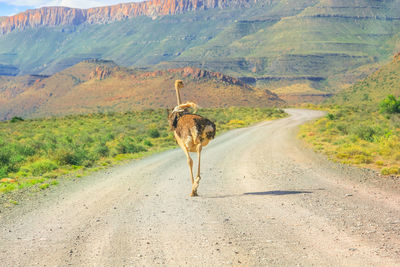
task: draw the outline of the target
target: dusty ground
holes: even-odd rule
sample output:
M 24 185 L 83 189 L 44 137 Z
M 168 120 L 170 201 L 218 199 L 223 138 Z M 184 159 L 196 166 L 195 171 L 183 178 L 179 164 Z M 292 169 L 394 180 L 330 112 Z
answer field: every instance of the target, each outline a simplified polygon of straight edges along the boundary
M 151 266 L 155 265 L 182 266 L 224 266 L 229 265 L 264 266 L 400 266 L 400 182 L 395 179 L 380 177 L 371 171 L 360 170 L 334 164 L 302 147 L 294 137 L 298 125 L 321 115 L 318 111 L 288 110 L 292 117 L 261 124 L 250 128 L 235 130 L 219 137 L 203 150 L 202 179 L 199 189 L 200 198 L 189 198 L 190 182 L 184 154 L 179 150 L 170 151 L 87 177 L 78 183 L 68 183 L 59 186 L 44 197 L 28 201 L 10 211 L 0 212 L 0 266 Z

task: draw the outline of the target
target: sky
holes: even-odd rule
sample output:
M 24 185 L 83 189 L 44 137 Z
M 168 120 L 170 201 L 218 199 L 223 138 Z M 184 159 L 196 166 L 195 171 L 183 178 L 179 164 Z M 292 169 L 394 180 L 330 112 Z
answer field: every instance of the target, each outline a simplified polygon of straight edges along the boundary
M 45 6 L 62 6 L 78 8 L 88 8 L 92 7 L 113 5 L 115 4 L 127 2 L 137 2 L 141 0 L 0 0 L 0 16 L 11 16 L 29 9 L 37 8 Z

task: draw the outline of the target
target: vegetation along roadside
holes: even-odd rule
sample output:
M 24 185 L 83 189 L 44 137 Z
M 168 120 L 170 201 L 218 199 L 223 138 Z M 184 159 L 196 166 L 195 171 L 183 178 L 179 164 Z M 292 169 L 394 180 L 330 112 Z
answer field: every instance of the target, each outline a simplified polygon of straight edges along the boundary
M 373 74 L 336 96 L 322 107 L 328 110 L 327 116 L 302 126 L 298 136 L 303 139 L 312 146 L 315 150 L 323 152 L 336 161 L 379 170 L 384 175 L 400 175 L 400 55 L 396 55 L 392 61 Z
M 34 190 L 41 190 L 57 184 L 60 177 L 80 177 L 91 171 L 95 171 L 128 159 L 136 159 L 177 146 L 169 129 L 166 111 L 158 108 L 158 110 L 133 111 L 122 113 L 105 113 L 23 120 L 19 118 L 0 123 L 0 195 L 23 189 Z M 236 128 L 244 127 L 257 122 L 285 117 L 286 113 L 280 109 L 266 108 L 232 107 L 228 108 L 200 109 L 197 114 L 203 115 L 216 123 L 217 127 L 217 134 Z

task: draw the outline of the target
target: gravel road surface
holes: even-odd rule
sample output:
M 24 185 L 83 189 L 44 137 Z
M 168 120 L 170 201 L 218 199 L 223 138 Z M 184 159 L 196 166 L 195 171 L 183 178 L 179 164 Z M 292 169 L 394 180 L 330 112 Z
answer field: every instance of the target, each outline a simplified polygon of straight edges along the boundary
M 93 174 L 76 182 L 62 183 L 41 197 L 33 199 L 0 214 L 0 266 L 207 266 L 400 266 L 400 182 L 394 178 L 381 177 L 373 172 L 335 164 L 307 149 L 296 138 L 296 132 L 300 124 L 323 115 L 320 111 L 288 109 L 290 117 L 228 132 L 218 137 L 202 151 L 202 178 L 199 189 L 199 197 L 188 197 L 191 190 L 188 166 L 183 152 L 177 149 Z M 194 153 L 195 167 L 197 158 Z

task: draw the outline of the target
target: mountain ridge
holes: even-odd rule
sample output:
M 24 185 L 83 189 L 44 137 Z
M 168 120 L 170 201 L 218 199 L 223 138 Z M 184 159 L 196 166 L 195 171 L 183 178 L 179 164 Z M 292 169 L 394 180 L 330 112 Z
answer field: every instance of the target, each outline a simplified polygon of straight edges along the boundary
M 318 90 L 324 95 L 337 92 L 364 77 L 389 60 L 391 55 L 400 50 L 400 0 L 383 1 L 377 0 L 243 0 L 231 1 L 185 0 L 160 0 L 144 2 L 156 6 L 146 9 L 147 14 L 129 18 L 133 11 L 124 11 L 125 4 L 97 9 L 89 22 L 86 17 L 74 20 L 73 13 L 70 18 L 54 11 L 58 16 L 44 18 L 39 13 L 37 20 L 21 21 L 22 26 L 0 36 L 0 73 L 7 75 L 41 74 L 50 75 L 61 71 L 83 60 L 93 58 L 112 60 L 121 66 L 153 70 L 192 67 L 223 73 L 232 77 L 241 78 L 253 86 L 283 93 L 280 88 L 285 88 L 298 92 L 303 88 L 309 94 L 311 88 Z M 139 14 L 144 14 L 142 9 L 136 9 Z M 46 25 L 50 21 L 54 26 Z
M 203 10 L 212 8 L 243 7 L 254 3 L 261 2 L 272 3 L 272 0 L 267 1 L 263 0 L 149 0 L 147 1 L 126 3 L 109 6 L 91 8 L 87 9 L 83 9 L 64 7 L 45 7 L 37 9 L 33 9 L 8 17 L 0 19 L 0 34 L 6 34 L 16 30 L 23 30 L 27 28 L 33 28 L 41 26 L 47 26 L 70 25 L 76 26 L 84 23 L 93 24 L 103 24 L 141 16 L 155 17 L 165 15 L 171 15 L 180 14 L 190 11 Z

